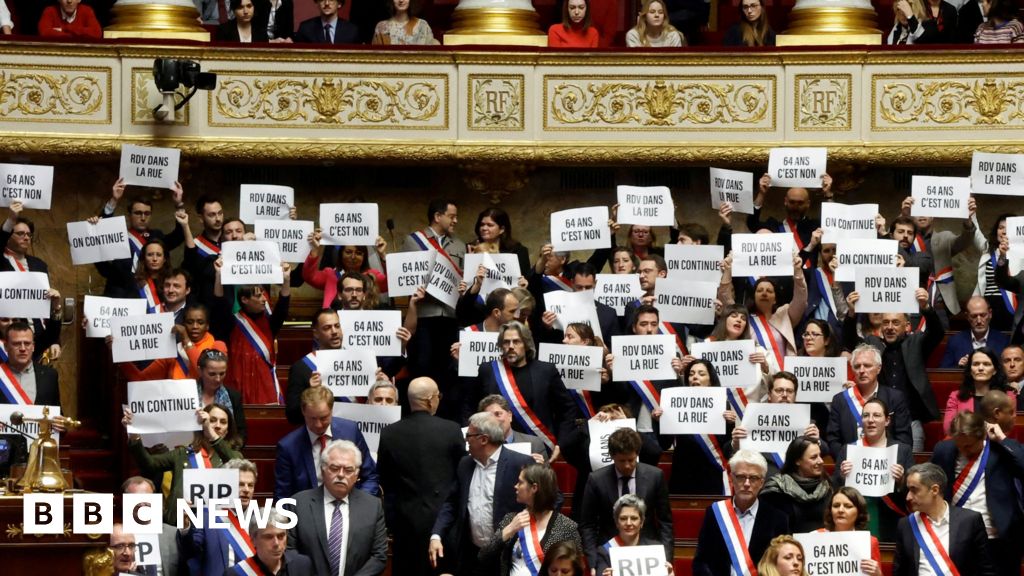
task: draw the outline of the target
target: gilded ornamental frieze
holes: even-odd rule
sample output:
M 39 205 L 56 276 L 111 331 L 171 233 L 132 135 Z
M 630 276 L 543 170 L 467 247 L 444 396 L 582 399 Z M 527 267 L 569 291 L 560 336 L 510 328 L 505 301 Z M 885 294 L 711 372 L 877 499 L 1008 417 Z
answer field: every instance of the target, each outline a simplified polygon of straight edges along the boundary
M 958 74 L 952 75 L 935 73 L 931 74 L 909 74 L 875 75 L 872 79 L 872 131 L 911 130 L 960 130 L 964 129 L 994 131 L 1024 129 L 1024 73 L 979 74 Z
M 332 129 L 447 130 L 449 123 L 449 76 L 444 74 L 368 73 L 280 73 L 221 71 L 218 75 L 218 85 L 209 97 L 208 124 L 215 127 L 252 127 Z
M 111 105 L 111 79 L 112 71 L 108 68 L 67 65 L 40 65 L 0 64 L 0 122 L 68 123 L 85 124 L 109 124 L 112 118 Z

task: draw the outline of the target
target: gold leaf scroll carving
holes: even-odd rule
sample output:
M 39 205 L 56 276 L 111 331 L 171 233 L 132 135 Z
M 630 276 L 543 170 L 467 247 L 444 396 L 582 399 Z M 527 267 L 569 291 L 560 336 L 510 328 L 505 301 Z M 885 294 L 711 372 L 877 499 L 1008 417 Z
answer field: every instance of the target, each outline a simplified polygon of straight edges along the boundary
M 88 76 L 76 76 L 29 73 L 21 74 L 0 72 L 0 116 L 11 116 L 17 114 L 32 116 L 52 115 L 56 116 L 75 115 L 90 115 L 97 111 L 103 103 L 104 94 L 99 82 L 95 78 Z
M 986 78 L 972 82 L 952 81 L 918 82 L 897 82 L 884 84 L 879 108 L 882 118 L 894 124 L 908 124 L 914 122 L 924 124 L 932 123 L 945 125 L 963 123 L 987 125 L 1002 125 L 1024 117 L 1024 81 L 1009 82 Z

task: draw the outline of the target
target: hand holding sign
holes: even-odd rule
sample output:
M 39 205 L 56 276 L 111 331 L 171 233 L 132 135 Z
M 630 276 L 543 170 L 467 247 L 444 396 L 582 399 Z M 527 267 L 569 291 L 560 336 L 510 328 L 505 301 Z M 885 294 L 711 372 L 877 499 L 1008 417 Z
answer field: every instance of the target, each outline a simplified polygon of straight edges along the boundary
M 791 187 L 818 188 L 822 186 L 822 178 L 825 173 L 827 157 L 827 148 L 776 148 L 770 150 L 769 167 L 768 172 L 771 178 L 771 186 Z
M 0 164 L 0 207 L 10 206 L 13 202 L 20 202 L 24 208 L 49 210 L 51 205 L 53 174 L 54 170 L 53 166 L 42 166 L 11 164 Z

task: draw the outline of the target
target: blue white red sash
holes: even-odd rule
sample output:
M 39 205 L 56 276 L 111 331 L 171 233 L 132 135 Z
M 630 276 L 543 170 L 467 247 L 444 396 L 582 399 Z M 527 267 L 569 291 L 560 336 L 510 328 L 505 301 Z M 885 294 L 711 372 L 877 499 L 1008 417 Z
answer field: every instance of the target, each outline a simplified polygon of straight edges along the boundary
M 660 393 L 655 385 L 648 379 L 643 381 L 629 381 L 629 383 L 638 394 L 646 407 L 652 412 L 660 407 Z
M 675 340 L 675 343 L 681 358 L 689 355 L 688 351 L 685 345 L 683 337 L 681 336 L 669 322 L 661 322 L 658 329 L 660 334 L 668 334 L 673 336 Z
M 863 427 L 862 414 L 865 402 L 863 397 L 855 384 L 844 391 L 843 396 L 848 408 L 852 414 L 857 426 L 858 434 Z
M 737 576 L 756 576 L 757 572 L 753 561 L 750 556 L 745 538 L 731 499 L 728 499 L 711 504 L 711 509 L 714 514 L 727 550 L 729 554 L 731 564 Z
M 314 350 L 302 358 L 301 361 L 309 368 L 311 373 L 318 371 L 315 360 L 316 350 Z M 342 396 L 335 396 L 335 400 L 350 403 L 355 403 L 356 399 L 352 397 Z
M 252 556 L 232 566 L 232 573 L 234 574 L 244 576 L 264 576 L 256 561 Z
M 496 383 L 500 393 L 509 402 L 514 417 L 520 424 L 542 440 L 550 449 L 554 449 L 557 442 L 554 436 L 541 421 L 525 401 L 516 383 L 511 367 L 504 360 L 494 360 L 491 364 Z
M 229 510 L 227 515 L 228 523 L 225 533 L 227 540 L 233 551 L 235 559 L 241 563 L 240 559 L 249 559 L 256 555 L 253 543 L 249 535 L 249 532 L 241 527 L 239 520 L 234 512 Z
M 6 399 L 8 404 L 25 405 L 32 405 L 33 401 L 28 396 L 13 373 L 8 364 L 4 363 L 0 365 L 0 392 Z
M 794 242 L 800 253 L 803 253 L 805 249 L 805 245 L 799 234 L 796 222 L 788 218 L 783 221 L 780 227 L 780 232 L 787 232 L 791 234 L 794 239 Z M 810 268 L 811 262 L 809 258 L 803 260 L 803 268 Z
M 1018 305 L 1018 300 L 1016 294 L 1013 292 L 1002 288 L 998 288 L 1000 294 L 1003 300 L 1005 306 L 1010 315 L 1015 315 Z M 997 266 L 997 252 L 992 252 L 990 264 L 993 270 L 995 270 Z
M 908 516 L 909 524 L 921 552 L 921 556 L 928 562 L 933 572 L 938 576 L 959 576 L 959 572 L 935 532 L 929 519 L 919 511 Z
M 271 354 L 273 347 L 273 340 L 270 336 L 263 334 L 251 320 L 244 313 L 240 312 L 235 314 L 236 321 L 239 328 L 246 339 L 268 366 L 270 370 L 271 380 L 278 391 L 278 398 L 280 403 L 284 404 L 284 396 L 279 384 L 276 373 L 276 367 Z
M 215 257 L 220 255 L 221 249 L 219 245 L 208 239 L 205 236 L 201 235 L 194 239 L 197 251 L 204 257 Z
M 544 292 L 547 292 L 559 290 L 572 292 L 574 291 L 570 281 L 564 277 L 560 276 L 544 275 L 542 281 Z
M 185 378 L 188 378 L 190 374 L 190 361 L 184 347 L 181 343 L 177 343 L 177 353 L 175 359 L 178 366 L 182 372 Z
M 476 332 L 483 332 L 483 323 L 478 323 L 480 324 L 475 324 L 465 327 L 464 330 Z
M 132 273 L 136 272 L 138 265 L 144 246 L 146 240 L 144 234 L 133 229 L 129 229 L 128 237 L 132 263 L 131 267 Z
M 4 253 L 5 258 L 11 263 L 12 269 L 13 271 L 22 272 L 27 272 L 29 271 L 26 266 L 22 265 L 20 260 L 12 250 L 5 248 Z
M 746 408 L 749 402 L 742 388 L 727 388 L 727 403 L 733 410 L 736 413 L 738 420 L 742 421 Z
M 451 256 L 441 245 L 437 238 L 428 236 L 424 231 L 416 231 L 409 235 L 421 249 L 425 251 L 433 249 L 449 261 L 461 277 L 462 273 L 461 268 L 454 260 Z
M 579 409 L 584 418 L 588 420 L 596 414 L 589 391 L 576 389 L 567 388 L 567 390 Z
M 531 516 L 529 525 L 519 530 L 518 534 L 519 542 L 523 557 L 524 563 L 531 576 L 538 576 L 540 572 L 540 568 L 544 560 L 545 553 L 542 547 L 535 518 Z
M 622 540 L 619 536 L 615 536 L 615 537 L 601 545 L 606 551 L 610 551 L 612 548 L 624 546 L 624 542 Z
M 837 310 L 832 287 L 833 281 L 830 273 L 818 267 L 815 271 L 815 279 L 821 299 L 826 302 L 829 310 L 829 322 L 838 322 Z
M 198 455 L 191 446 L 187 450 L 187 457 L 188 467 L 191 469 L 213 469 L 214 467 L 208 453 L 205 449 L 201 449 Z
M 0 363 L 8 363 L 9 358 L 6 352 L 5 346 L 5 342 L 0 338 Z
M 774 356 L 777 362 L 777 369 L 781 370 L 784 366 L 784 360 L 785 350 L 776 339 L 771 327 L 766 317 L 760 313 L 749 315 L 750 325 L 759 344 Z
M 953 485 L 953 504 L 959 507 L 964 507 L 966 503 L 977 487 L 984 479 L 987 462 L 989 457 L 990 447 L 988 440 L 985 440 L 982 452 L 977 456 L 968 462 L 964 469 L 960 472 Z
M 781 471 L 784 465 L 785 461 L 783 453 L 767 452 L 766 455 L 770 457 L 780 471 Z
M 147 279 L 139 291 L 140 296 L 146 300 L 147 308 L 147 313 L 152 314 L 160 312 L 162 305 L 155 283 L 152 279 Z
M 714 435 L 704 434 L 696 434 L 695 436 L 698 445 L 704 453 L 707 458 L 722 472 L 723 478 L 723 487 L 724 495 L 729 496 L 732 494 L 729 472 L 728 461 L 717 439 Z
M 925 252 L 927 251 L 927 247 L 924 240 L 922 236 L 918 232 L 913 240 L 909 248 L 909 253 Z

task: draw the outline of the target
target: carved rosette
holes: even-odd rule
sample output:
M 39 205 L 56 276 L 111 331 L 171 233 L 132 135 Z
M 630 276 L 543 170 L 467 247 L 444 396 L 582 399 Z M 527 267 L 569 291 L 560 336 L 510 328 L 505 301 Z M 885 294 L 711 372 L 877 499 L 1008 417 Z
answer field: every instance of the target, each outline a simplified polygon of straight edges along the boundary
M 253 126 L 327 128 L 448 129 L 448 77 L 444 75 L 410 75 L 391 78 L 388 74 L 362 78 L 355 74 L 342 77 L 306 77 L 290 76 L 270 78 L 221 73 L 217 88 L 211 97 L 209 124 L 216 126 Z
M 1020 129 L 1024 123 L 1024 79 L 998 79 L 991 77 L 971 76 L 954 80 L 939 79 L 929 80 L 895 79 L 875 80 L 876 113 L 872 120 L 874 129 L 941 129 L 982 128 L 991 130 L 1008 129 Z
M 759 129 L 774 129 L 775 77 L 741 78 L 711 78 L 668 77 L 596 80 L 583 77 L 545 77 L 545 129 L 618 129 L 630 127 L 652 130 Z
M 70 69 L 66 66 L 59 74 L 37 69 L 27 69 L 21 72 L 16 71 L 17 65 L 10 65 L 0 72 L 0 121 L 99 123 L 110 123 L 110 69 Z

